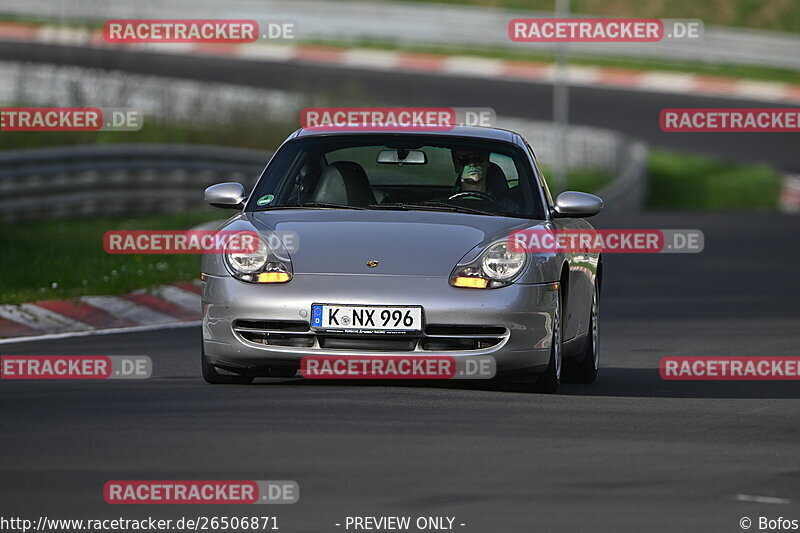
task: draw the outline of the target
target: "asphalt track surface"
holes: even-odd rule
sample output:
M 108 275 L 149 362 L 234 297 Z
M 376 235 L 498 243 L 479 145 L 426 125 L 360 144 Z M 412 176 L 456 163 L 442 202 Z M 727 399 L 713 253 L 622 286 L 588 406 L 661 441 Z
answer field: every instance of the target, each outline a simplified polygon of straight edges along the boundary
M 281 531 L 330 532 L 349 515 L 455 516 L 457 532 L 738 531 L 741 517 L 800 518 L 800 390 L 796 382 L 662 382 L 656 369 L 660 358 L 669 355 L 754 355 L 797 356 L 800 343 L 797 219 L 781 215 L 652 215 L 599 216 L 597 227 L 699 228 L 705 232 L 706 248 L 701 254 L 606 255 L 601 317 L 602 369 L 594 385 L 564 385 L 556 396 L 507 392 L 481 382 L 448 384 L 263 382 L 248 386 L 209 386 L 202 381 L 198 364 L 200 332 L 198 327 L 0 345 L 3 355 L 149 355 L 154 361 L 154 378 L 144 381 L 60 382 L 0 382 L 0 499 L 3 516 L 81 518 L 277 515 Z M 301 494 L 298 504 L 276 506 L 111 506 L 102 502 L 102 484 L 109 479 L 291 479 L 299 482 Z M 783 503 L 751 503 L 740 499 L 753 496 L 779 497 Z
M 215 57 L 185 56 L 28 43 L 0 42 L 0 60 L 28 61 L 80 66 L 209 81 L 283 90 L 321 97 L 320 104 L 362 106 L 377 105 L 471 107 L 492 107 L 498 115 L 545 120 L 552 119 L 552 88 L 550 84 L 426 74 L 412 74 L 387 71 L 376 71 L 291 63 L 272 63 Z M 727 134 L 699 133 L 664 133 L 658 127 L 659 112 L 665 108 L 744 107 L 781 107 L 760 102 L 699 96 L 575 86 L 570 89 L 570 123 L 613 129 L 648 142 L 651 146 L 710 155 L 739 162 L 769 164 L 784 171 L 800 172 L 800 154 L 796 135 L 783 133 L 747 133 Z

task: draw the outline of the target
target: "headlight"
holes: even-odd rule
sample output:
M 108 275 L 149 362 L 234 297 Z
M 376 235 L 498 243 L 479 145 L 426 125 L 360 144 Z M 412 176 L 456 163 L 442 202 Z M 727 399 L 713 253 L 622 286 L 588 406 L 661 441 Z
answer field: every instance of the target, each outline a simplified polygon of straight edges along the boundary
M 484 289 L 489 288 L 497 288 L 509 285 L 523 272 L 527 262 L 527 254 L 509 250 L 507 238 L 490 245 L 474 260 L 467 264 L 457 265 L 450 277 L 450 284 L 455 287 Z
M 278 237 L 270 234 L 267 241 L 259 235 L 257 248 L 252 252 L 233 251 L 227 250 L 223 253 L 226 266 L 233 277 L 242 281 L 257 283 L 283 283 L 292 280 L 292 269 L 291 262 Z
M 267 262 L 268 258 L 268 248 L 265 242 L 259 238 L 257 248 L 252 253 L 238 252 L 233 252 L 227 251 L 226 256 L 229 265 L 234 272 L 241 274 L 251 274 L 262 269 Z
M 518 252 L 512 252 L 508 250 L 507 242 L 502 241 L 493 244 L 483 252 L 481 263 L 484 272 L 492 279 L 503 281 L 511 279 L 517 276 L 525 265 L 526 254 Z

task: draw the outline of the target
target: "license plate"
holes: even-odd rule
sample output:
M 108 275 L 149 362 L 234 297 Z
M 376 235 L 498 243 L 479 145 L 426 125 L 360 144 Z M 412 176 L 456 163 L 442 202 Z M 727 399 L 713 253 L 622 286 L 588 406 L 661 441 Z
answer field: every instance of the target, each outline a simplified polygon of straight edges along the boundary
M 422 327 L 422 308 L 418 306 L 363 306 L 324 304 L 312 304 L 311 309 L 311 327 L 314 329 L 352 333 L 404 333 L 420 331 Z

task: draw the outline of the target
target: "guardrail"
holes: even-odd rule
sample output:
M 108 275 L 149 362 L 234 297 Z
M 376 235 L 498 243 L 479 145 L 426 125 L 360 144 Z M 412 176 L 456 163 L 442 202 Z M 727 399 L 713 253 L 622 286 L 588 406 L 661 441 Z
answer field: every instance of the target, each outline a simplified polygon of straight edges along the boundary
M 200 145 L 166 144 L 120 144 L 113 145 L 82 146 L 34 149 L 0 152 L 0 211 L 3 220 L 10 221 L 33 219 L 65 219 L 100 216 L 130 215 L 175 212 L 204 206 L 203 188 L 219 181 L 237 181 L 251 187 L 271 155 L 268 151 Z

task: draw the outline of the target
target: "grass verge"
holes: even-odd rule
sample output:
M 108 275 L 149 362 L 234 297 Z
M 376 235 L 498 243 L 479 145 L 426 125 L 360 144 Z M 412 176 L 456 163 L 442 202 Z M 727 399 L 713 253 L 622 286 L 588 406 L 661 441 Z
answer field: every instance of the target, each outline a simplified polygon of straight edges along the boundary
M 555 196 L 566 190 L 595 193 L 613 180 L 613 176 L 603 171 L 594 169 L 574 169 L 568 173 L 566 183 L 563 189 L 557 189 L 552 182 L 552 170 L 545 166 L 541 166 L 542 173 L 546 176 L 551 194 Z
M 165 230 L 188 229 L 204 222 L 221 219 L 231 213 L 210 209 L 177 214 L 144 216 L 135 218 L 111 218 L 69 221 L 38 221 L 0 224 L 0 246 L 3 250 L 3 273 L 0 277 L 0 303 L 11 304 L 51 299 L 65 299 L 88 295 L 118 294 L 171 282 L 199 278 L 200 255 L 112 255 L 105 252 L 102 243 L 104 232 L 111 230 Z
M 736 210 L 740 211 L 771 210 L 776 209 L 780 188 L 780 176 L 774 169 L 764 165 L 744 165 L 719 161 L 708 157 L 682 154 L 657 150 L 651 152 L 648 165 L 649 181 L 648 195 L 645 208 L 656 209 L 687 210 Z

